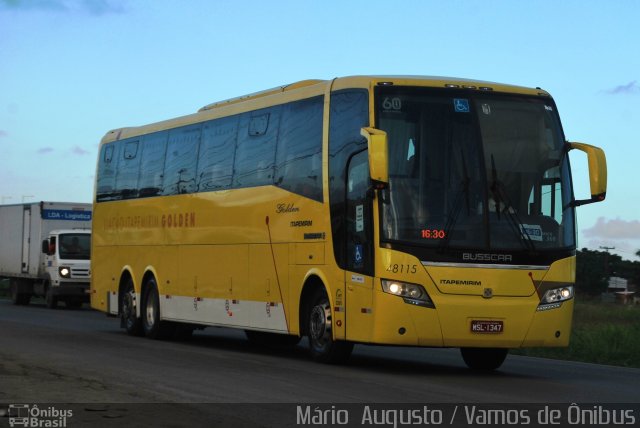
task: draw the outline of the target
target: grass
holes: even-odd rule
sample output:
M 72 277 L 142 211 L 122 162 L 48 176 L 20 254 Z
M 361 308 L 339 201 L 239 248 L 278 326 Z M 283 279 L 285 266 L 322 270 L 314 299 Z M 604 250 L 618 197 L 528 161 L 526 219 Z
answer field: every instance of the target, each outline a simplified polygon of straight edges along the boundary
M 513 350 L 514 354 L 611 365 L 640 368 L 640 305 L 623 305 L 611 303 L 604 303 L 597 300 L 576 300 L 572 333 L 569 348 L 532 348 Z

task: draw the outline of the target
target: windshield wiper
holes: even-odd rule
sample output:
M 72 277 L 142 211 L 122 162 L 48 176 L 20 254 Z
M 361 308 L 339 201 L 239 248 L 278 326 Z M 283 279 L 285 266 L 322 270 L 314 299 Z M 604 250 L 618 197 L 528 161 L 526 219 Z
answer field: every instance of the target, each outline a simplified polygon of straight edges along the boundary
M 467 216 L 470 216 L 470 198 L 469 200 L 470 179 L 463 150 L 461 148 L 461 155 L 463 171 L 464 176 L 461 182 L 461 189 L 457 194 L 451 212 L 451 214 L 448 218 L 447 222 L 444 227 L 445 236 L 440 245 L 441 249 L 447 248 L 451 238 L 451 232 L 453 228 L 457 223 L 460 212 L 462 208 L 462 197 L 465 196 L 465 204 L 467 212 Z
M 504 213 L 514 234 L 520 238 L 519 240 L 527 250 L 535 251 L 535 245 L 525 226 L 519 217 L 504 187 L 504 184 L 498 179 L 494 156 L 491 153 L 492 181 L 490 188 L 492 196 L 496 205 L 496 215 L 499 222 L 500 218 L 500 212 L 503 210 L 501 205 L 504 201 Z

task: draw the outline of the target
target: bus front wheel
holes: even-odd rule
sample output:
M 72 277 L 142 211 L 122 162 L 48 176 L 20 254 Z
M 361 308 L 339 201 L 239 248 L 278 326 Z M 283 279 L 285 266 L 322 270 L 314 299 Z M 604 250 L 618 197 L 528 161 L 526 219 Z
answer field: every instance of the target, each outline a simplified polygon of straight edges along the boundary
M 464 361 L 469 368 L 476 370 L 494 370 L 500 367 L 505 360 L 509 350 L 505 348 L 461 348 L 461 354 Z
M 333 334 L 332 312 L 328 296 L 324 290 L 319 290 L 313 296 L 307 314 L 307 331 L 311 355 L 316 361 L 324 363 L 335 364 L 345 362 L 349 357 L 353 348 L 353 343 L 345 341 L 338 341 L 334 339 Z

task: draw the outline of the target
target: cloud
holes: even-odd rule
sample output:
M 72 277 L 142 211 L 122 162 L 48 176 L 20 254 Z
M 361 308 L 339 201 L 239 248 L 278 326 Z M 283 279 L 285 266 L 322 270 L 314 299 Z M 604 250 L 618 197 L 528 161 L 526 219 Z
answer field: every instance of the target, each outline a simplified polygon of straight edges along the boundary
M 623 94 L 640 94 L 640 85 L 634 80 L 624 85 L 620 85 L 613 88 L 605 91 L 606 93 L 614 95 Z
M 110 13 L 123 13 L 124 9 L 119 0 L 0 0 L 0 10 L 21 10 L 25 11 L 40 10 L 45 10 L 59 12 L 86 12 L 92 15 L 104 15 Z
M 595 225 L 582 231 L 585 237 L 590 238 L 614 240 L 619 240 L 640 239 L 640 221 L 636 220 L 628 221 L 619 218 L 606 220 L 604 217 L 599 217 Z
M 72 154 L 80 156 L 82 156 L 90 154 L 90 152 L 76 145 L 71 150 Z
M 44 147 L 37 150 L 37 153 L 43 155 L 49 154 L 53 152 L 54 152 L 54 148 L 50 147 Z

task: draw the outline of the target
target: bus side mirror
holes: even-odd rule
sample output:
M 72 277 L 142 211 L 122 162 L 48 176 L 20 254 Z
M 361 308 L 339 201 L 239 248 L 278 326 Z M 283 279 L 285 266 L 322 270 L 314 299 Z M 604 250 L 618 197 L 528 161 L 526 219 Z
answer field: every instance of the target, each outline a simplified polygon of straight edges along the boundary
M 606 159 L 603 149 L 583 143 L 575 142 L 568 142 L 569 149 L 577 149 L 587 154 L 589 171 L 591 199 L 575 200 L 571 205 L 578 206 L 595 202 L 599 202 L 604 200 L 606 196 L 607 178 L 607 172 Z
M 361 129 L 361 135 L 367 139 L 368 149 L 368 154 L 370 178 L 377 184 L 383 187 L 387 185 L 389 181 L 388 170 L 388 142 L 386 132 L 374 128 L 366 127 Z

